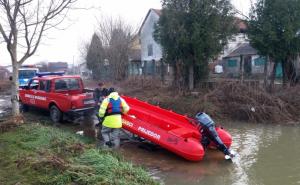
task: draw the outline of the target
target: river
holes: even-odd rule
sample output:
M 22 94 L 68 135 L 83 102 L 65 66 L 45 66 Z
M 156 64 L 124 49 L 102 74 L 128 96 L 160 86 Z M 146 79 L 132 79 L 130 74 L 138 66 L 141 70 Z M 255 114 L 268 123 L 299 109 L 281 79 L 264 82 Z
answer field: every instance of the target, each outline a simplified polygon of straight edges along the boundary
M 232 162 L 224 160 L 224 156 L 221 152 L 214 150 L 208 150 L 204 159 L 199 162 L 189 162 L 165 150 L 161 149 L 154 151 L 150 151 L 139 148 L 140 144 L 131 142 L 124 143 L 120 150 L 126 160 L 131 161 L 135 164 L 145 166 L 153 177 L 167 185 L 264 185 L 300 185 L 300 126 L 264 124 L 236 123 L 226 123 L 222 125 L 230 132 L 233 138 L 232 148 L 238 154 Z M 0 96 L 0 118 L 7 112 L 10 102 L 9 96 Z M 45 114 L 45 119 L 49 119 L 47 114 Z
M 208 150 L 203 161 L 197 162 L 190 162 L 180 158 L 164 150 L 153 151 L 141 150 L 143 149 L 136 150 L 137 146 L 133 144 L 127 144 L 122 146 L 122 151 L 126 159 L 131 161 L 136 164 L 140 164 L 149 168 L 153 176 L 165 184 L 170 185 L 194 185 L 198 184 L 205 185 L 300 185 L 300 143 L 300 126 L 294 126 L 272 125 L 241 123 L 229 123 L 222 125 L 233 135 L 233 142 L 232 149 L 238 153 L 233 162 L 225 161 L 222 153 L 215 150 Z

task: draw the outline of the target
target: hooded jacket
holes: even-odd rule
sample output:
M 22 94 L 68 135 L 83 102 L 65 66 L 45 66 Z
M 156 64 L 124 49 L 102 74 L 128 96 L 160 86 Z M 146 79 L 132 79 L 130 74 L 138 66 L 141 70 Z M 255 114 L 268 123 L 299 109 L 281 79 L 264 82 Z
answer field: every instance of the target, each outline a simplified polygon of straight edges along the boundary
M 99 111 L 99 117 L 103 118 L 104 116 L 104 120 L 102 124 L 103 125 L 110 128 L 121 128 L 122 126 L 122 121 L 121 114 L 116 114 L 105 116 L 107 112 L 108 106 L 111 100 L 112 99 L 116 101 L 116 100 L 120 99 L 120 105 L 121 103 L 120 109 L 122 110 L 120 110 L 122 114 L 126 114 L 129 110 L 130 109 L 128 105 L 123 98 L 121 98 L 117 92 L 111 92 L 108 97 L 105 98 L 101 104 Z M 113 106 L 115 106 L 114 104 Z

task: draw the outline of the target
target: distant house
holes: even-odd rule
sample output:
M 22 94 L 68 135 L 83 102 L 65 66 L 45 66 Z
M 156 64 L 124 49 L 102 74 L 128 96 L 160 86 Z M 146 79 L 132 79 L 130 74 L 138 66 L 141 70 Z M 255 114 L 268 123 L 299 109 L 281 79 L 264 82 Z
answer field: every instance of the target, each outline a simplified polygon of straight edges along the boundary
M 66 62 L 49 62 L 48 65 L 48 71 L 51 72 L 65 71 L 66 73 L 68 70 L 68 63 Z
M 160 44 L 155 41 L 153 36 L 154 28 L 155 25 L 158 21 L 161 14 L 161 10 L 155 9 L 150 9 L 147 14 L 143 22 L 139 31 L 140 40 L 141 46 L 141 57 L 143 72 L 143 74 L 148 75 L 158 74 L 161 73 L 157 70 L 160 69 L 160 68 L 162 56 L 162 48 Z
M 223 57 L 225 57 L 244 44 L 248 44 L 249 42 L 248 38 L 246 34 L 247 29 L 247 25 L 246 25 L 245 21 L 242 20 L 238 18 L 235 18 L 234 22 L 237 27 L 238 31 L 238 32 L 229 39 L 227 44 L 224 48 L 222 52 L 217 59 L 222 60 Z
M 249 43 L 246 43 L 241 45 L 236 49 L 228 55 L 224 57 L 222 62 L 226 76 L 229 77 L 240 77 L 243 72 L 244 77 L 253 78 L 262 78 L 264 75 L 264 68 L 266 61 L 266 57 L 258 55 L 258 54 L 257 50 L 252 47 L 251 47 Z M 282 75 L 282 66 L 278 65 L 276 69 L 276 77 L 281 77 Z M 274 63 L 269 63 L 267 67 L 268 71 L 267 70 L 268 75 L 270 75 L 273 68 Z
M 130 47 L 129 56 L 129 75 L 140 75 L 142 74 L 142 70 L 141 53 L 141 46 L 139 37 L 138 35 L 133 38 L 133 41 Z
M 153 39 L 154 26 L 158 21 L 162 13 L 161 10 L 155 9 L 150 9 L 147 14 L 139 31 L 141 43 L 141 58 L 143 70 L 143 74 L 153 74 L 157 73 L 157 68 L 158 70 L 161 63 L 162 62 L 158 62 L 162 59 L 162 47 Z M 228 42 L 224 49 L 220 54 L 217 60 L 212 64 L 211 69 L 216 64 L 221 62 L 223 57 L 225 57 L 244 44 L 249 43 L 248 39 L 246 35 L 246 31 L 247 27 L 244 21 L 238 18 L 235 18 L 235 23 L 238 29 L 238 33 L 231 38 Z M 167 72 L 170 73 L 170 68 L 167 66 Z
M 252 47 L 251 47 L 249 43 L 246 43 L 241 45 L 236 49 L 228 55 L 223 58 L 222 65 L 224 69 L 225 73 L 227 77 L 240 77 L 242 70 L 245 77 L 254 78 L 262 78 L 264 75 L 264 67 L 266 62 L 266 58 L 267 57 L 258 55 L 258 54 L 257 50 Z M 282 66 L 280 62 L 277 66 L 276 71 L 276 77 L 281 79 L 282 75 Z M 296 70 L 296 75 L 299 76 L 300 72 L 300 58 L 296 59 L 294 63 Z M 270 76 L 273 69 L 274 63 L 269 63 L 267 67 L 267 72 L 268 76 Z
M 10 75 L 10 73 L 8 69 L 2 66 L 0 66 L 0 80 L 8 80 L 8 79 Z
M 79 72 L 80 76 L 84 79 L 91 79 L 92 77 L 92 71 L 87 68 L 87 64 L 88 63 L 84 62 L 80 64 L 79 65 Z
M 244 69 L 244 74 L 249 75 L 253 74 L 254 73 L 264 73 L 264 66 L 265 60 L 257 55 L 257 51 L 253 48 L 247 43 L 248 44 L 243 44 L 223 58 L 223 63 L 224 71 L 229 75 L 227 76 L 235 77 L 239 76 L 242 70 L 243 67 Z M 244 62 L 242 65 L 242 61 Z

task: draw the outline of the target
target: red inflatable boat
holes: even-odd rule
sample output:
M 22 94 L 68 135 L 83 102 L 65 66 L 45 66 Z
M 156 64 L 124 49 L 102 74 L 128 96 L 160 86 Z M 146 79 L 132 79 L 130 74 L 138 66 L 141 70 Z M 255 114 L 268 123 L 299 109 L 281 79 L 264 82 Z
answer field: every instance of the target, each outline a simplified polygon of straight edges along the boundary
M 166 110 L 139 100 L 138 99 L 125 96 L 122 96 L 130 107 L 130 111 L 127 115 L 123 115 L 123 128 L 160 146 L 188 160 L 195 161 L 199 161 L 203 159 L 205 152 L 203 147 L 201 143 L 200 144 L 201 135 L 195 125 L 192 124 L 193 120 L 185 116 L 176 113 L 171 111 Z M 232 139 L 230 134 L 223 129 L 218 126 L 216 129 L 221 139 L 227 147 L 231 147 Z M 212 144 L 211 147 L 215 147 Z

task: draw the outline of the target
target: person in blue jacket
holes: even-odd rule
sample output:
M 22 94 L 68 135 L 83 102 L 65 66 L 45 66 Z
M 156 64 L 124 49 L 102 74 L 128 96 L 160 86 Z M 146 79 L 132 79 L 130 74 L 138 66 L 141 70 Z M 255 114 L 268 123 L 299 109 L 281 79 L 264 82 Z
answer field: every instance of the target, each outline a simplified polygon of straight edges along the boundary
M 234 157 L 234 153 L 229 150 L 222 141 L 219 136 L 215 128 L 215 123 L 210 116 L 203 112 L 198 112 L 195 117 L 196 119 L 198 124 L 201 125 L 202 140 L 201 142 L 205 149 L 209 145 L 210 141 L 212 141 L 216 144 L 217 148 L 225 154 L 225 158 L 228 159 Z

